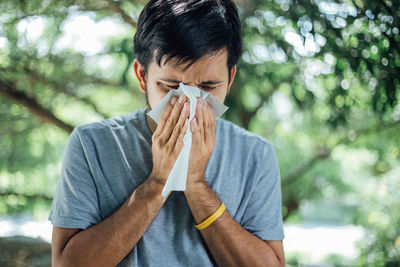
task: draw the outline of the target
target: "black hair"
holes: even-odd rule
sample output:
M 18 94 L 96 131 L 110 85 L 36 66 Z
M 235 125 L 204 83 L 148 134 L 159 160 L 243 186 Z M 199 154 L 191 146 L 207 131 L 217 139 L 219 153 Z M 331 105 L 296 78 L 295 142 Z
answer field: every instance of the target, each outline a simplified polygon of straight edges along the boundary
M 234 3 L 230 0 L 150 0 L 146 5 L 140 14 L 138 22 L 137 30 L 134 37 L 134 51 L 137 59 L 144 67 L 145 74 L 148 66 L 155 55 L 157 65 L 161 66 L 161 61 L 165 55 L 164 64 L 174 57 L 177 61 L 176 65 L 188 63 L 185 69 L 189 67 L 197 60 L 203 57 L 213 55 L 217 52 L 225 48 L 228 54 L 227 63 L 229 74 L 232 67 L 236 65 L 242 53 L 242 39 L 241 26 L 237 8 Z

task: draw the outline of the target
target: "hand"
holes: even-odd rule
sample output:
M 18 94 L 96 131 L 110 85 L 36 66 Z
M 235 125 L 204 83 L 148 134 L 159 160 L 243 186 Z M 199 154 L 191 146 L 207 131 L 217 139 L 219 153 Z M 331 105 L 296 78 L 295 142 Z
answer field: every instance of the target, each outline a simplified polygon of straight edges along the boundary
M 176 96 L 172 97 L 169 103 L 166 107 L 163 113 L 160 121 L 152 137 L 152 146 L 153 168 L 150 177 L 160 182 L 165 183 L 173 166 L 181 151 L 184 144 L 183 142 L 183 138 L 189 126 L 184 124 L 189 115 L 190 111 L 190 107 L 185 95 L 182 95 L 178 102 Z
M 190 155 L 186 188 L 189 188 L 199 182 L 206 182 L 205 175 L 205 170 L 215 145 L 215 136 L 216 120 L 211 110 L 206 101 L 199 97 L 196 107 L 196 116 L 191 120 L 192 142 Z

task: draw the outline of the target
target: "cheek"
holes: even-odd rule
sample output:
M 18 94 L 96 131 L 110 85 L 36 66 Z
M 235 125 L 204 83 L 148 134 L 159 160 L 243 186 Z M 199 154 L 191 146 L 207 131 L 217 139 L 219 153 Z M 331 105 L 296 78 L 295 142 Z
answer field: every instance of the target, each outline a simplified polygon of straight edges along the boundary
M 219 102 L 224 103 L 224 101 L 226 97 L 226 89 L 219 89 L 215 91 L 212 91 L 210 92 Z
M 168 93 L 163 90 L 162 90 L 155 85 L 152 84 L 147 87 L 147 90 L 149 103 L 152 108 L 160 103 L 160 102 L 167 94 Z
M 220 96 L 213 96 L 221 103 L 225 102 L 224 101 L 224 98 Z

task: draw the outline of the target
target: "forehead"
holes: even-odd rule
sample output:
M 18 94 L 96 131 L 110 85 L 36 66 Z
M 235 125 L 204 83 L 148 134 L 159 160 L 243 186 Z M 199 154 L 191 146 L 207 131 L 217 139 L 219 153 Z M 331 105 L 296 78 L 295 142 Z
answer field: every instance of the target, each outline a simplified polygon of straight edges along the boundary
M 216 53 L 203 57 L 194 62 L 189 66 L 190 62 L 186 63 L 180 64 L 176 58 L 173 58 L 164 64 L 164 57 L 161 61 L 161 66 L 159 66 L 154 59 L 149 65 L 149 75 L 150 73 L 156 78 L 163 78 L 168 77 L 186 81 L 191 82 L 202 80 L 216 80 L 227 75 L 228 70 L 227 63 L 227 52 L 225 49 L 216 52 Z

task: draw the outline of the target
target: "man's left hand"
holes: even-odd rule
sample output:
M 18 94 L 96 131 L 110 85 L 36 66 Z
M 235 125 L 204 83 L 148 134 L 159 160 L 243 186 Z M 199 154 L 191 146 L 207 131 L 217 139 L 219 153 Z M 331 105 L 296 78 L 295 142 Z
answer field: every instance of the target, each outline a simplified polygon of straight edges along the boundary
M 198 98 L 195 117 L 191 121 L 192 143 L 189 161 L 187 181 L 187 189 L 199 182 L 206 182 L 205 175 L 205 170 L 214 147 L 215 143 L 215 136 L 216 120 L 207 102 L 201 98 Z

